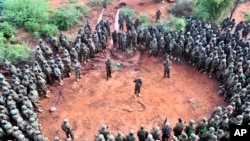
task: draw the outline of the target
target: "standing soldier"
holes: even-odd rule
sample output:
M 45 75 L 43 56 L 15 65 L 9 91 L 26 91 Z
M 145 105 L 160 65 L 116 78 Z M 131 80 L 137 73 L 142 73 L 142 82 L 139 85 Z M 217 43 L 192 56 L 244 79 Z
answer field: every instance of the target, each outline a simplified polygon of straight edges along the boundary
M 73 65 L 72 63 L 74 70 L 75 68 L 76 81 L 79 82 L 80 80 L 78 79 L 82 78 L 81 71 L 81 67 L 79 61 L 76 59 L 73 60 Z
M 161 11 L 158 9 L 156 13 L 156 22 L 159 22 L 161 14 Z
M 134 95 L 135 93 L 134 97 L 136 98 L 136 96 L 140 97 L 140 90 L 143 82 L 142 81 L 141 77 L 136 78 L 133 82 L 135 82 L 135 90 Z
M 172 60 L 171 62 L 168 56 L 165 62 L 164 60 L 163 66 L 164 64 L 164 79 L 166 76 L 167 73 L 167 77 L 170 78 L 170 70 L 172 62 Z
M 112 68 L 112 65 L 110 57 L 109 57 L 107 61 L 105 62 L 106 66 L 107 80 L 108 80 L 109 76 L 111 79 L 112 75 L 111 77 Z
M 134 132 L 135 131 L 131 129 L 129 132 L 129 133 L 126 137 L 127 141 L 135 141 L 136 140 L 136 136 Z
M 61 125 L 62 130 L 66 133 L 67 138 L 69 138 L 70 137 L 73 141 L 74 137 L 73 132 L 72 133 L 72 128 L 71 124 L 70 124 L 68 119 L 64 119 L 62 124 Z
M 147 139 L 148 133 L 148 132 L 145 128 L 143 124 L 142 124 L 140 128 L 137 132 L 137 135 L 139 139 L 139 141 L 145 141 L 146 137 Z
M 119 30 L 122 30 L 123 32 L 124 23 L 124 19 L 122 15 L 120 15 L 119 18 L 118 22 L 119 24 Z

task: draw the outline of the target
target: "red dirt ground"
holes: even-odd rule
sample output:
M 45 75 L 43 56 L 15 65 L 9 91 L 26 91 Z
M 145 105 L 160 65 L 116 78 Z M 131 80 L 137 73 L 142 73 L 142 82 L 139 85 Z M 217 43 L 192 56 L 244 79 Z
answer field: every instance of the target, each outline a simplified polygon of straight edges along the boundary
M 218 105 L 226 105 L 222 98 L 217 95 L 218 88 L 219 84 L 214 80 L 208 78 L 207 75 L 201 74 L 195 69 L 187 65 L 174 62 L 172 66 L 171 75 L 170 79 L 163 79 L 163 70 L 162 59 L 151 57 L 149 59 L 148 54 L 142 55 L 137 51 L 132 58 L 126 58 L 120 59 L 112 57 L 113 64 L 117 62 L 121 63 L 121 68 L 113 70 L 112 78 L 108 82 L 105 78 L 105 67 L 104 62 L 107 57 L 97 53 L 97 57 L 82 68 L 84 75 L 83 79 L 79 82 L 75 82 L 74 75 L 70 78 L 65 79 L 63 86 L 50 87 L 51 91 L 51 98 L 41 100 L 41 105 L 44 112 L 38 115 L 42 125 L 45 136 L 52 140 L 54 136 L 58 136 L 64 139 L 65 135 L 61 129 L 61 123 L 64 118 L 68 118 L 74 129 L 75 136 L 77 141 L 85 139 L 93 140 L 101 124 L 106 123 L 109 127 L 113 135 L 116 135 L 118 130 L 122 130 L 126 135 L 131 128 L 135 130 L 143 123 L 149 131 L 155 125 L 160 125 L 167 116 L 172 126 L 174 126 L 180 116 L 185 122 L 191 119 L 199 120 L 204 116 L 209 117 L 209 113 Z M 126 0 L 127 5 L 135 8 L 137 12 L 142 11 L 150 15 L 154 19 L 155 12 L 158 8 L 165 7 L 169 7 L 168 3 L 153 4 L 152 0 L 148 1 L 142 6 L 138 4 L 140 0 Z M 142 97 L 134 99 L 133 96 L 134 85 L 133 80 L 140 75 L 143 78 Z M 105 12 L 113 16 L 109 18 L 113 21 L 119 1 L 114 1 Z M 67 0 L 48 0 L 53 8 L 57 8 Z M 91 21 L 95 25 L 101 10 L 95 12 Z M 74 37 L 78 28 L 66 32 Z M 51 114 L 48 110 L 53 106 L 57 107 L 57 111 Z M 145 105 L 145 110 L 142 110 L 139 101 Z M 167 16 L 162 9 L 162 15 Z M 61 90 L 62 95 L 58 94 Z M 130 110 L 135 112 L 128 112 Z

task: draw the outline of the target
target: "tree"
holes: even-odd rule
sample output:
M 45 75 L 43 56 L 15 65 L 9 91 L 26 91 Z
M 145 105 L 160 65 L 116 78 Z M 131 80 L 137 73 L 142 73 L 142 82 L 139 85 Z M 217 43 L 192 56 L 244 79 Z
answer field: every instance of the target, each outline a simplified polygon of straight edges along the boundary
M 229 12 L 232 7 L 233 7 L 234 3 L 234 1 L 232 0 L 199 0 L 196 7 L 194 8 L 194 12 L 196 16 L 199 20 L 210 20 L 215 23 L 221 18 L 221 16 L 227 12 Z

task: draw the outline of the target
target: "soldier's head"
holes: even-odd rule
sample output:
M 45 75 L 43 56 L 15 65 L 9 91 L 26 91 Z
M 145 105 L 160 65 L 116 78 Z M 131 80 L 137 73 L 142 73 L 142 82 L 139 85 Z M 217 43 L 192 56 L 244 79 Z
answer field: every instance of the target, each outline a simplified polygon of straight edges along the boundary
M 118 136 L 121 136 L 122 135 L 122 131 L 118 131 Z
M 132 129 L 130 129 L 129 134 L 132 135 L 134 134 L 134 130 Z
M 65 123 L 69 122 L 70 121 L 66 118 L 62 121 Z
M 209 129 L 209 133 L 214 133 L 215 132 L 215 128 L 214 127 L 210 127 Z
M 144 125 L 142 123 L 140 126 L 141 129 L 144 129 Z
M 25 138 L 26 137 L 22 134 L 19 134 L 17 137 L 18 141 L 23 141 Z

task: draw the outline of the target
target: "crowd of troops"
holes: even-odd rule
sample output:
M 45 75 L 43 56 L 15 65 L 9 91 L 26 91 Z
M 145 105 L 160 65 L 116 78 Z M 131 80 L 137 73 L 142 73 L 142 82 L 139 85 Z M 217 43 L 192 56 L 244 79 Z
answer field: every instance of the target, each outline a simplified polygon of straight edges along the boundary
M 196 124 L 194 120 L 189 121 L 188 125 L 184 125 L 182 120 L 178 118 L 178 122 L 173 129 L 174 133 L 172 140 L 177 141 L 198 141 L 200 137 L 203 140 L 220 141 L 229 140 L 229 136 L 228 129 L 230 124 L 242 125 L 250 123 L 250 42 L 247 38 L 250 31 L 250 23 L 242 22 L 236 25 L 234 20 L 227 18 L 223 21 L 222 25 L 218 25 L 214 27 L 208 22 L 203 22 L 195 20 L 189 20 L 185 32 L 181 30 L 177 32 L 171 31 L 165 33 L 162 26 L 157 27 L 151 26 L 145 28 L 141 28 L 139 18 L 133 22 L 129 16 L 124 17 L 120 16 L 119 20 L 120 30 L 112 32 L 113 43 L 114 47 L 123 51 L 130 49 L 136 50 L 138 46 L 144 46 L 150 55 L 159 55 L 168 56 L 164 64 L 164 77 L 169 76 L 171 63 L 173 63 L 169 60 L 186 61 L 196 67 L 200 72 L 208 74 L 209 78 L 214 78 L 221 82 L 221 88 L 218 94 L 224 96 L 226 101 L 231 103 L 226 107 L 217 107 L 209 119 L 204 118 Z M 35 49 L 35 59 L 32 63 L 27 64 L 22 67 L 14 65 L 6 59 L 3 59 L 3 69 L 5 69 L 9 76 L 0 75 L 0 84 L 1 88 L 0 103 L 0 139 L 15 139 L 19 141 L 33 140 L 34 141 L 41 141 L 46 140 L 42 132 L 42 128 L 38 120 L 36 112 L 43 112 L 39 107 L 39 99 L 43 97 L 49 97 L 49 92 L 48 85 L 63 85 L 63 79 L 70 76 L 74 70 L 76 82 L 82 79 L 81 64 L 86 64 L 90 59 L 94 58 L 96 53 L 106 54 L 107 39 L 111 34 L 110 28 L 111 22 L 107 20 L 100 20 L 93 31 L 88 20 L 78 31 L 76 39 L 72 42 L 61 32 L 59 37 L 50 37 L 45 41 L 40 39 Z M 149 134 L 143 125 L 138 130 L 137 135 L 140 141 L 164 140 L 170 138 L 172 130 L 168 121 L 166 120 L 161 129 L 155 126 Z M 124 140 L 135 140 L 136 136 L 132 129 L 126 137 L 120 130 L 116 137 L 112 136 L 108 136 L 108 129 L 105 124 L 100 130 L 96 140 L 113 140 L 117 141 Z M 74 139 L 72 128 L 67 119 L 64 119 L 61 130 L 65 131 L 68 140 Z M 136 96 L 140 96 L 140 91 L 137 86 L 135 92 Z M 111 67 L 107 74 L 107 80 L 111 75 Z M 160 20 L 159 11 L 155 19 Z M 123 25 L 124 21 L 126 24 L 126 33 Z M 105 63 L 110 66 L 109 60 Z M 138 84 L 142 84 L 138 79 Z
M 45 40 L 41 39 L 40 38 L 34 50 L 35 54 L 33 60 L 23 66 L 15 65 L 6 59 L 3 59 L 2 68 L 4 70 L 4 74 L 0 73 L 0 87 L 1 91 L 0 98 L 0 140 L 4 140 L 11 139 L 9 140 L 28 141 L 26 140 L 35 141 L 41 141 L 48 140 L 43 136 L 42 128 L 38 121 L 37 112 L 41 112 L 43 111 L 40 107 L 40 98 L 46 97 L 49 98 L 49 85 L 63 85 L 64 78 L 69 77 L 75 72 L 75 80 L 79 82 L 82 77 L 81 66 L 87 63 L 90 59 L 94 58 L 96 53 L 101 52 L 105 55 L 106 51 L 107 39 L 110 34 L 110 28 L 111 22 L 102 20 L 97 24 L 95 29 L 93 32 L 88 19 L 85 24 L 79 29 L 75 40 L 71 42 L 64 33 L 60 32 L 59 37 L 49 37 Z M 68 139 L 73 139 L 73 136 L 66 119 L 62 125 L 62 130 L 66 132 Z

